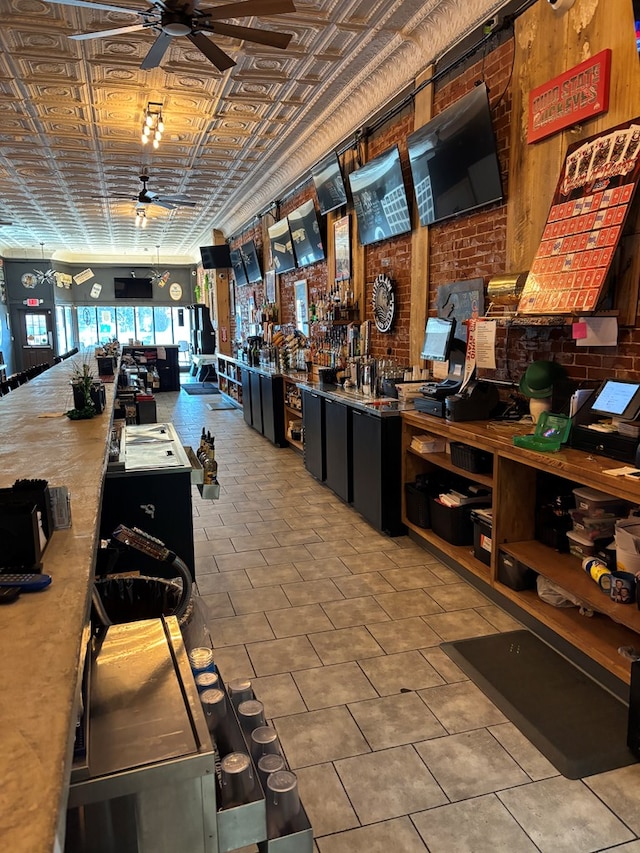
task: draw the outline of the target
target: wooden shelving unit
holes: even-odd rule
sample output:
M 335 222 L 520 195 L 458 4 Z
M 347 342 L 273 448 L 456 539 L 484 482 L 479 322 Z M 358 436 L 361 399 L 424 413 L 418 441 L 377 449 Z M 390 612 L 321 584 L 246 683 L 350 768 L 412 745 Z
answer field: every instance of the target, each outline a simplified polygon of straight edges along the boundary
M 218 387 L 221 394 L 235 405 L 242 409 L 242 382 L 239 367 L 233 359 L 225 357 L 224 355 L 218 354 L 217 359 Z
M 514 447 L 511 436 L 531 431 L 527 425 L 498 425 L 487 422 L 452 423 L 417 412 L 403 413 L 403 483 L 414 482 L 417 475 L 438 469 L 454 472 L 472 481 L 492 488 L 493 521 L 491 562 L 489 567 L 477 560 L 470 549 L 450 545 L 429 529 L 422 528 L 408 521 L 403 487 L 403 521 L 427 546 L 436 548 L 479 578 L 624 682 L 630 681 L 630 661 L 618 653 L 620 646 L 640 646 L 640 610 L 634 605 L 615 603 L 582 569 L 580 559 L 569 554 L 562 554 L 535 539 L 535 515 L 538 484 L 544 473 L 565 479 L 569 487 L 587 486 L 640 505 L 640 484 L 603 473 L 618 466 L 613 460 L 568 448 L 551 455 Z M 517 591 L 498 580 L 498 563 L 501 550 L 573 595 L 595 612 L 591 617 L 581 615 L 578 608 L 556 608 L 542 601 L 535 590 Z M 419 453 L 410 447 L 412 436 L 425 433 L 493 453 L 493 476 L 472 473 L 453 465 L 449 452 L 427 454 Z

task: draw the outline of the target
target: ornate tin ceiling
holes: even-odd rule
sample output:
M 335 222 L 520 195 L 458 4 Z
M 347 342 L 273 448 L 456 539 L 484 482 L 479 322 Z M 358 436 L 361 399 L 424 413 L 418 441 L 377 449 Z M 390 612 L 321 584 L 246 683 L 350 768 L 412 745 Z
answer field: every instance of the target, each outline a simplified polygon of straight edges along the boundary
M 0 0 L 0 224 L 0 253 L 7 257 L 55 257 L 61 260 L 107 260 L 125 256 L 130 260 L 159 248 L 164 262 L 199 260 L 198 246 L 212 243 L 212 228 L 228 236 L 239 232 L 305 174 L 329 150 L 344 142 L 386 103 L 412 83 L 416 75 L 505 4 L 491 0 L 295 0 L 296 12 L 278 16 L 240 19 L 233 23 L 294 33 L 289 47 L 284 51 L 216 35 L 215 42 L 238 63 L 222 74 L 184 37 L 173 38 L 160 68 L 144 71 L 139 67 L 156 36 L 150 31 L 138 31 L 89 40 L 71 40 L 70 35 L 125 27 L 137 22 L 130 14 L 50 4 L 42 0 Z M 145 168 L 149 175 L 148 189 L 160 195 L 184 195 L 196 205 L 168 210 L 156 205 L 146 206 L 147 227 L 135 227 L 136 198 L 142 187 L 138 177 Z M 165 132 L 157 151 L 140 144 L 143 114 L 148 102 L 162 103 Z M 148 10 L 143 0 L 113 0 L 108 4 Z

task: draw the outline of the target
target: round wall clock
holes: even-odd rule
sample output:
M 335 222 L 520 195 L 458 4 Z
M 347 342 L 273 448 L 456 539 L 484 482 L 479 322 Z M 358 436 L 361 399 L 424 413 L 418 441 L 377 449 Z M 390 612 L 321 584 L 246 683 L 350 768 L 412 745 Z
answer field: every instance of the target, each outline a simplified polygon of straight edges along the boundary
M 390 331 L 392 326 L 395 314 L 395 297 L 391 280 L 385 275 L 380 274 L 376 278 L 373 285 L 373 313 L 376 326 L 379 331 L 385 333 Z
M 36 287 L 37 281 L 37 277 L 32 273 L 24 273 L 21 278 L 21 283 L 25 288 L 32 289 Z
M 182 287 L 179 283 L 175 282 L 170 284 L 169 289 L 169 294 L 171 299 L 175 301 L 179 301 L 182 296 Z

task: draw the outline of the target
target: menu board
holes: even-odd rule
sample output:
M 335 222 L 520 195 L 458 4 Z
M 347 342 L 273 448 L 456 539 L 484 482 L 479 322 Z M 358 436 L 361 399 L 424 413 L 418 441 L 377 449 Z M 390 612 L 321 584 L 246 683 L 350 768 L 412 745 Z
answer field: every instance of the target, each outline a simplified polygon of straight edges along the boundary
M 540 244 L 529 273 L 519 302 L 518 314 L 552 314 L 581 313 L 595 310 L 613 258 L 633 198 L 639 171 L 640 155 L 640 117 L 604 133 L 576 143 L 569 147 Z

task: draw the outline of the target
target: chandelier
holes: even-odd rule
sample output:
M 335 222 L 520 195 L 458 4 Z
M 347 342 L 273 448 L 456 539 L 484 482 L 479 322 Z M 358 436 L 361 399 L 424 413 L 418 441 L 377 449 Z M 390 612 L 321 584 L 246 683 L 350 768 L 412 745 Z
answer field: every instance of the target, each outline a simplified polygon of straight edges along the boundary
M 162 112 L 162 103 L 148 102 L 147 106 L 144 113 L 141 139 L 143 146 L 151 142 L 154 148 L 158 148 L 164 128 L 164 124 Z

